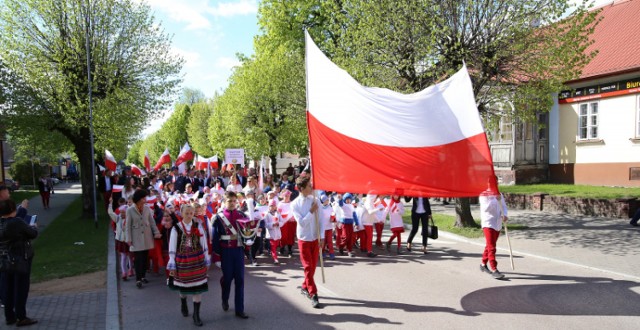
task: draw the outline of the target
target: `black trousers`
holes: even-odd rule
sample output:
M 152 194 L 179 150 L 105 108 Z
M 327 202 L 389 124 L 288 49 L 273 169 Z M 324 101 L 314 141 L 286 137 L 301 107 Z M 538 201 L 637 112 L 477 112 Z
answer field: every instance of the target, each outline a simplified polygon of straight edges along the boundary
M 142 251 L 135 251 L 134 254 L 134 265 L 136 276 L 136 281 L 141 281 L 142 278 L 146 278 L 146 272 L 148 264 L 148 256 L 149 250 L 144 250 Z
M 30 287 L 30 275 L 32 259 L 28 259 L 28 272 L 24 274 L 4 273 L 0 276 L 0 283 L 2 295 L 2 301 L 5 306 L 4 311 L 5 317 L 5 321 L 12 321 L 18 319 L 24 319 L 27 317 L 26 312 L 26 304 Z
M 411 243 L 418 230 L 419 224 L 423 225 L 422 226 L 422 232 L 421 230 L 422 238 L 422 243 L 424 247 L 426 247 L 428 238 L 427 234 L 428 222 L 428 214 L 426 213 L 419 214 L 412 212 L 411 216 L 412 224 L 412 228 L 408 238 L 407 243 Z

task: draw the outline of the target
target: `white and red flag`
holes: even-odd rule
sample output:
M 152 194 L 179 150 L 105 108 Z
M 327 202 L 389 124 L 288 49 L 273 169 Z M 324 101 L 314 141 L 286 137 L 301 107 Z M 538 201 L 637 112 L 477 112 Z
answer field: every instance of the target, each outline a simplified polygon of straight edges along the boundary
M 147 172 L 151 171 L 150 162 L 150 158 L 148 152 L 148 150 L 145 150 L 145 155 L 143 165 L 145 169 Z
M 264 156 L 262 156 L 261 159 L 261 163 L 260 163 L 258 183 L 260 192 L 264 191 L 264 173 L 265 169 Z
M 146 172 L 138 167 L 134 164 L 131 164 L 131 170 L 133 175 L 142 176 L 147 174 Z
M 116 170 L 117 163 L 114 157 L 109 151 L 105 149 L 105 164 L 106 168 L 107 168 L 113 172 Z
M 213 156 L 208 158 L 204 158 L 204 157 L 198 155 L 197 157 L 196 164 L 196 169 L 199 170 L 205 170 L 209 168 L 217 168 L 218 166 L 218 158 L 217 156 Z
M 407 95 L 381 88 L 363 87 L 345 71 L 335 65 L 315 45 L 306 32 L 307 111 L 307 122 L 309 133 L 314 188 L 324 190 L 429 197 L 456 197 L 477 196 L 488 188 L 489 181 L 493 186 L 494 170 L 490 151 L 474 98 L 471 82 L 466 66 L 446 80 L 419 92 Z
M 113 193 L 119 192 L 123 192 L 122 191 L 124 187 L 124 185 L 113 185 L 112 190 Z
M 162 165 L 169 163 L 171 163 L 171 159 L 170 155 L 169 150 L 167 147 L 161 156 L 154 167 L 155 172 L 156 171 L 158 171 Z
M 193 160 L 194 156 L 194 155 L 190 147 L 187 142 L 182 148 L 180 152 L 176 161 L 175 166 L 180 166 L 180 164 L 185 163 L 190 160 Z
M 100 170 L 100 172 L 103 172 L 107 169 L 99 164 L 97 164 Z

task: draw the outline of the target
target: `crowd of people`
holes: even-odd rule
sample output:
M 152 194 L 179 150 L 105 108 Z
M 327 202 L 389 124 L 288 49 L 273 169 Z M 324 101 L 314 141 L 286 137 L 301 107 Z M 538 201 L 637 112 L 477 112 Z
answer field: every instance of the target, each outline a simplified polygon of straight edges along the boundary
M 309 180 L 310 174 L 306 171 L 284 171 L 277 182 L 270 173 L 258 176 L 254 168 L 206 171 L 191 169 L 182 174 L 175 167 L 145 176 L 133 176 L 127 167 L 120 176 L 105 170 L 98 184 L 105 200 L 105 205 L 112 220 L 122 281 L 135 277 L 135 285 L 141 290 L 147 282 L 146 273 L 150 271 L 158 273 L 164 270 L 168 286 L 179 293 L 182 315 L 189 316 L 188 295 L 193 299 L 193 324 L 202 325 L 200 314 L 201 295 L 208 291 L 207 273 L 212 264 L 222 269 L 222 309 L 228 311 L 232 282 L 235 286 L 234 306 L 236 317 L 249 318 L 244 309 L 244 272 L 245 262 L 257 267 L 259 259 L 279 266 L 281 258 L 292 258 L 296 244 L 305 274 L 300 292 L 310 299 L 312 307 L 319 307 L 320 303 L 313 277 L 319 256 L 332 260 L 339 256 L 355 257 L 359 249 L 363 257 L 376 258 L 373 246 L 390 251 L 395 240 L 395 252 L 403 254 L 402 243 L 404 204 L 413 201 L 411 211 L 412 229 L 407 240 L 406 250 L 411 252 L 413 239 L 422 224 L 422 253 L 427 253 L 427 220 L 431 219 L 431 209 L 428 198 L 392 196 L 361 195 L 344 192 L 314 191 Z M 496 225 L 486 231 L 488 246 L 483 257 L 481 270 L 489 272 L 497 271 L 495 260 Z M 386 222 L 392 235 L 385 243 L 382 239 Z M 496 200 L 490 199 L 491 207 L 495 208 Z

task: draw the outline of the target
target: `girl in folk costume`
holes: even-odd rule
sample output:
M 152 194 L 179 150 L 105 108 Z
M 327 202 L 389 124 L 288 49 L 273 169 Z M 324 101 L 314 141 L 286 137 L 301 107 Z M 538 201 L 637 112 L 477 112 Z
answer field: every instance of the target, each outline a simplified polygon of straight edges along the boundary
M 392 232 L 392 235 L 386 245 L 388 251 L 392 242 L 397 237 L 397 253 L 400 254 L 401 244 L 402 246 L 401 234 L 404 230 L 404 226 L 402 216 L 404 213 L 404 206 L 400 200 L 400 197 L 397 195 L 393 195 L 391 199 L 388 203 L 386 210 L 389 216 L 390 227 Z
M 329 199 L 325 193 L 320 196 L 320 201 L 322 205 L 319 210 L 320 210 L 319 216 L 320 224 L 321 229 L 325 232 L 325 237 L 323 249 L 323 258 L 327 258 L 327 255 L 331 260 L 335 260 L 335 254 L 333 242 L 333 227 L 335 220 L 335 215 L 331 206 L 329 203 Z
M 271 255 L 275 264 L 279 264 L 277 250 L 277 248 L 280 244 L 280 240 L 282 236 L 280 225 L 284 222 L 280 214 L 277 210 L 277 202 L 275 199 L 268 202 L 269 210 L 265 215 L 264 220 L 267 231 L 266 237 L 270 240 L 270 247 Z
M 363 198 L 364 200 L 361 207 L 362 216 L 360 217 L 360 221 L 363 228 L 360 241 L 364 252 L 366 252 L 368 257 L 374 257 L 376 256 L 373 252 L 372 248 L 373 244 L 373 227 L 376 220 L 375 214 L 378 210 L 372 205 L 377 195 L 369 194 Z
M 169 244 L 171 232 L 174 224 L 170 211 L 165 210 L 163 213 L 163 217 L 161 223 L 160 231 L 162 235 L 161 242 L 161 247 L 162 257 L 165 265 L 167 265 L 169 261 Z M 167 279 L 169 278 L 170 272 L 169 270 L 165 268 L 165 274 Z
M 203 324 L 200 318 L 200 314 L 201 294 L 208 291 L 207 274 L 210 264 L 210 260 L 205 234 L 205 230 L 199 222 L 195 221 L 193 205 L 184 204 L 181 209 L 182 221 L 175 225 L 171 231 L 171 235 L 169 245 L 169 262 L 167 266 L 173 279 L 173 283 L 170 282 L 170 288 L 180 292 L 181 304 L 181 311 L 183 316 L 187 317 L 189 313 L 186 299 L 186 295 L 192 295 L 194 309 L 192 318 L 195 325 L 202 326 Z
M 278 213 L 282 216 L 283 222 L 280 227 L 282 233 L 282 237 L 280 243 L 280 254 L 284 256 L 285 250 L 285 246 L 287 249 L 287 253 L 290 258 L 292 257 L 292 250 L 295 238 L 297 225 L 290 211 L 291 193 L 288 189 L 284 189 L 280 195 L 283 200 L 277 204 Z
M 115 213 L 111 207 L 107 207 L 108 214 L 115 226 L 115 246 L 116 252 L 119 257 L 119 261 L 120 263 L 122 280 L 125 281 L 132 275 L 132 261 L 130 257 L 129 248 L 125 240 L 125 235 L 123 230 L 126 219 L 126 210 L 127 206 L 124 198 L 120 198 L 118 201 L 119 206 Z M 109 205 L 113 204 L 112 197 L 109 201 Z
M 205 213 L 205 209 L 204 204 L 191 203 L 195 210 L 195 218 L 205 230 L 204 231 L 206 242 L 207 240 L 209 255 L 211 256 L 212 249 L 210 235 L 210 222 Z

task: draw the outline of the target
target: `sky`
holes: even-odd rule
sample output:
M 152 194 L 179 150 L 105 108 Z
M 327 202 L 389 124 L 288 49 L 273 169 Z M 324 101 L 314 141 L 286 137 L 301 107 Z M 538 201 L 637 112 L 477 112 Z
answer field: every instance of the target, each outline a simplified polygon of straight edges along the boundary
M 257 16 L 258 0 L 135 0 L 147 3 L 154 13 L 156 22 L 162 26 L 167 34 L 173 35 L 172 42 L 173 52 L 180 55 L 185 61 L 182 72 L 184 79 L 182 87 L 187 87 L 201 90 L 208 97 L 212 97 L 216 91 L 222 92 L 226 86 L 233 67 L 239 64 L 236 53 L 241 53 L 248 56 L 253 55 L 253 39 L 258 33 Z M 142 134 L 143 137 L 158 130 L 170 115 L 170 111 L 166 111 L 164 117 L 152 121 Z
M 185 61 L 183 68 L 184 80 L 182 87 L 187 87 L 201 90 L 207 97 L 212 97 L 216 91 L 221 92 L 226 88 L 232 68 L 239 64 L 236 53 L 241 53 L 248 56 L 253 54 L 253 37 L 258 34 L 257 15 L 258 4 L 259 0 L 134 0 L 140 2 L 146 2 L 155 14 L 156 20 L 165 30 L 168 34 L 173 35 L 172 42 L 173 51 L 183 57 Z M 151 121 L 147 128 L 142 133 L 143 138 L 158 130 L 169 117 L 172 111 L 165 111 L 165 115 L 161 118 Z M 598 6 L 612 2 L 614 0 L 595 0 L 593 5 Z M 583 0 L 569 0 L 573 3 L 581 3 Z

